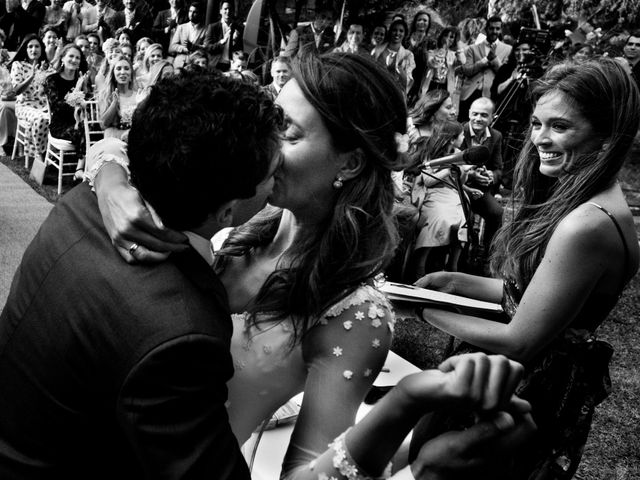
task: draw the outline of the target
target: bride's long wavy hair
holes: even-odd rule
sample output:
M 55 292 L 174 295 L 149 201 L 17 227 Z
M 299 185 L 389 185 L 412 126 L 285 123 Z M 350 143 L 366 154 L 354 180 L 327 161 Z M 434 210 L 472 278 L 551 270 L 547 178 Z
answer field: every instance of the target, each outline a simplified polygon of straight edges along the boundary
M 404 98 L 389 74 L 370 59 L 358 55 L 333 53 L 320 56 L 308 54 L 292 64 L 293 75 L 305 97 L 319 113 L 338 151 L 363 155 L 364 167 L 358 176 L 345 182 L 343 187 L 336 191 L 334 208 L 318 227 L 301 231 L 286 254 L 289 264 L 271 273 L 248 309 L 252 322 L 259 322 L 258 312 L 269 312 L 269 320 L 294 317 L 295 341 L 300 341 L 327 308 L 365 282 L 370 282 L 392 259 L 398 240 L 397 228 L 392 211 L 394 203 L 394 190 L 390 171 L 402 169 L 405 155 L 398 153 L 396 134 L 405 134 L 407 114 Z M 275 236 L 282 213 L 281 209 L 269 207 L 231 234 L 221 253 L 225 255 L 244 255 L 254 248 L 270 243 Z
M 536 103 L 542 96 L 556 92 L 560 93 L 567 106 L 576 110 L 590 123 L 599 144 L 597 151 L 574 156 L 566 169 L 561 181 L 544 176 L 539 171 L 540 161 L 538 153 L 530 138 L 531 128 L 515 169 L 515 183 L 511 217 L 498 232 L 493 243 L 491 264 L 493 276 L 514 279 L 522 290 L 526 288 L 541 261 L 550 238 L 559 223 L 565 216 L 611 184 L 627 158 L 638 129 L 640 118 L 640 100 L 637 86 L 631 77 L 616 60 L 600 59 L 579 64 L 568 62 L 555 65 L 533 86 L 533 99 Z

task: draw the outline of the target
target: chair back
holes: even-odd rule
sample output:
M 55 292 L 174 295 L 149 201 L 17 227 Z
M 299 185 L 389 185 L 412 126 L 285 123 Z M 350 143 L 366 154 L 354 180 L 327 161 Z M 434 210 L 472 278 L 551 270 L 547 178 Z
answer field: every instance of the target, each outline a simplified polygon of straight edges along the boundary
M 86 147 L 87 149 L 100 140 L 104 138 L 104 131 L 99 120 L 97 101 L 95 100 L 87 100 L 84 110 L 84 126 L 86 142 Z

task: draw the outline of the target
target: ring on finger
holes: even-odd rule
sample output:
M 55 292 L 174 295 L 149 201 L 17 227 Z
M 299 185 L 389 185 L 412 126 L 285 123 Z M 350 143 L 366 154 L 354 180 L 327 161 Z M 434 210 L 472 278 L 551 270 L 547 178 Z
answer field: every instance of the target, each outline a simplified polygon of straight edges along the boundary
M 131 255 L 133 255 L 135 251 L 139 248 L 139 245 L 137 243 L 133 243 L 129 248 L 128 250 Z

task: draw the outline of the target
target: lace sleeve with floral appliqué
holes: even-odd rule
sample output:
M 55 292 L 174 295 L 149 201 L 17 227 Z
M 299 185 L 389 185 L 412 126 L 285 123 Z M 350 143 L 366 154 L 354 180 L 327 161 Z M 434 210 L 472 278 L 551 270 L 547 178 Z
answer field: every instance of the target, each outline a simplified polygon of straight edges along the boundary
M 303 354 L 309 374 L 305 383 L 303 404 L 284 460 L 281 479 L 320 479 L 367 478 L 361 471 L 361 476 L 340 473 L 346 468 L 344 456 L 334 439 L 354 424 L 357 411 L 374 380 L 383 366 L 392 339 L 394 316 L 386 297 L 372 286 L 364 285 L 329 309 L 314 328 L 310 330 L 303 341 Z M 370 472 L 378 476 L 383 472 Z

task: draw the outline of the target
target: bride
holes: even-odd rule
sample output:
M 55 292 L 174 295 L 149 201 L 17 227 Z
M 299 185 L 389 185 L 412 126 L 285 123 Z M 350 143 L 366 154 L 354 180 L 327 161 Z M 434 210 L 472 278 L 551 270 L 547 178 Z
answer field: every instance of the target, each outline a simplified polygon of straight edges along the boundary
M 261 423 L 295 394 L 304 391 L 305 396 L 283 465 L 282 478 L 324 478 L 318 474 L 340 477 L 335 460 L 337 447 L 327 450 L 327 445 L 354 423 L 357 410 L 382 367 L 391 342 L 393 314 L 383 295 L 374 288 L 372 280 L 392 258 L 398 237 L 392 213 L 394 195 L 390 172 L 401 167 L 407 115 L 403 97 L 390 76 L 371 60 L 356 56 L 331 54 L 323 57 L 307 56 L 294 66 L 293 79 L 284 86 L 276 102 L 284 110 L 285 123 L 281 136 L 281 150 L 269 207 L 231 234 L 226 241 L 215 266 L 229 296 L 234 325 L 231 349 L 236 373 L 230 382 L 228 410 L 231 426 L 241 445 Z M 103 169 L 94 181 L 106 228 L 128 261 L 142 261 L 158 257 L 148 249 L 167 251 L 182 248 L 182 235 L 155 225 L 141 203 L 122 200 L 132 198 L 124 169 Z M 399 427 L 401 434 L 391 437 L 383 455 L 354 455 L 362 469 L 379 475 L 407 432 Z M 370 441 L 371 430 L 361 427 L 350 432 L 346 442 L 357 449 Z M 404 415 L 402 404 L 389 400 L 391 417 Z M 125 250 L 133 242 L 141 245 L 130 253 Z

